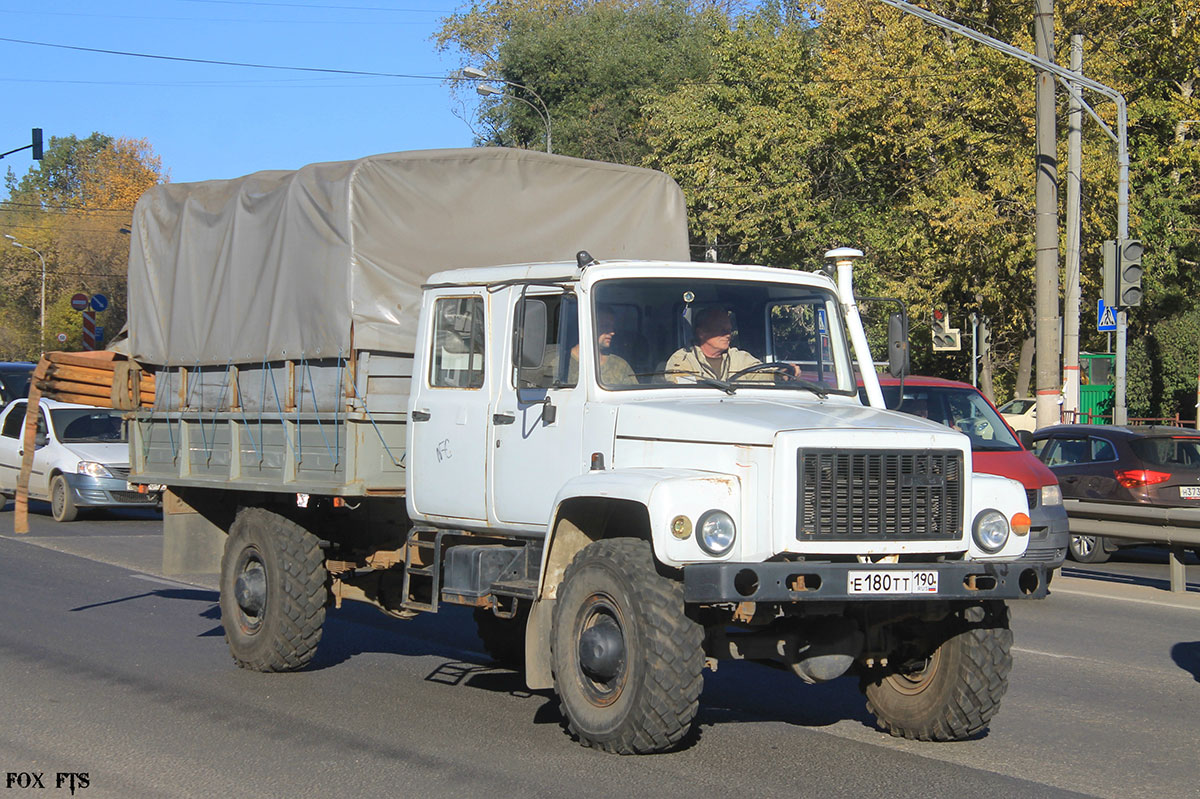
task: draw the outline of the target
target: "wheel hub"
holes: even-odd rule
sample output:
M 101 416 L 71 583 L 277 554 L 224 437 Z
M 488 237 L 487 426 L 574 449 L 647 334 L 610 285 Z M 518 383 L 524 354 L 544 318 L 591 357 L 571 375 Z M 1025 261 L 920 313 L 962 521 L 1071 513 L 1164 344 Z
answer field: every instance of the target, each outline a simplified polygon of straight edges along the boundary
M 578 653 L 580 667 L 589 678 L 601 683 L 607 683 L 613 680 L 620 672 L 625 660 L 625 646 L 623 634 L 615 620 L 608 616 L 600 616 L 593 624 L 583 631 L 579 638 Z
M 266 575 L 261 562 L 251 561 L 245 565 L 235 581 L 234 592 L 236 601 L 240 609 L 250 622 L 257 622 L 261 617 L 265 608 L 267 597 Z

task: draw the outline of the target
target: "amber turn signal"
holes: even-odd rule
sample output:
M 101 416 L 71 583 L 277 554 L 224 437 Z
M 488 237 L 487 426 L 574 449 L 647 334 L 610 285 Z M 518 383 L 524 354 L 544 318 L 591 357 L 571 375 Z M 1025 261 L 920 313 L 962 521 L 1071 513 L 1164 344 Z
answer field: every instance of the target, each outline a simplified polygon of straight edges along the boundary
M 1012 517 L 1010 522 L 1010 526 L 1014 533 L 1019 536 L 1023 536 L 1028 534 L 1031 528 L 1031 520 L 1029 516 L 1023 512 L 1019 512 Z

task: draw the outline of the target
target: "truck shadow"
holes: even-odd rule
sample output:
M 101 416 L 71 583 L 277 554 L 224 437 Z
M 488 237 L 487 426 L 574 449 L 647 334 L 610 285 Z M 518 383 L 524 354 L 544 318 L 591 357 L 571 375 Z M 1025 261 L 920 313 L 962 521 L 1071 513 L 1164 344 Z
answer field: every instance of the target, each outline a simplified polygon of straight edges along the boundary
M 1176 643 L 1171 650 L 1172 659 L 1180 668 L 1190 673 L 1196 681 L 1200 683 L 1200 641 Z
M 317 671 L 337 666 L 361 654 L 378 653 L 402 656 L 431 656 L 442 659 L 424 680 L 451 687 L 507 695 L 518 700 L 536 702 L 532 723 L 565 725 L 554 691 L 527 689 L 522 673 L 498 665 L 482 650 L 469 609 L 449 606 L 434 614 L 423 614 L 411 620 L 394 619 L 366 605 L 348 603 L 342 608 L 328 610 L 321 643 L 306 671 Z M 801 727 L 820 728 L 851 720 L 876 730 L 854 676 L 814 685 L 804 683 L 789 671 L 749 662 L 721 661 L 717 671 L 706 671 L 697 719 L 691 735 L 681 743 L 681 750 L 692 746 L 707 727 L 740 723 L 778 722 Z M 209 590 L 165 589 L 73 609 L 79 610 L 151 596 L 207 603 L 200 616 L 218 623 L 200 636 L 223 638 L 217 592 Z M 1177 645 L 1173 653 L 1177 662 L 1200 680 L 1200 642 Z

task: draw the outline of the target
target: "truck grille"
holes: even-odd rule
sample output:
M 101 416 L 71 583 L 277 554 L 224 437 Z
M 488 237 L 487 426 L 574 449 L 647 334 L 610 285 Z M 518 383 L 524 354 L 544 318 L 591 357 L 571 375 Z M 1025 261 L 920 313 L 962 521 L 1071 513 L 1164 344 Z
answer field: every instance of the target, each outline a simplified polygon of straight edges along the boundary
M 904 452 L 867 450 L 821 449 L 799 449 L 798 454 L 798 508 L 797 539 L 801 541 L 920 541 L 953 540 L 961 537 L 963 509 L 963 457 L 958 450 L 935 450 Z

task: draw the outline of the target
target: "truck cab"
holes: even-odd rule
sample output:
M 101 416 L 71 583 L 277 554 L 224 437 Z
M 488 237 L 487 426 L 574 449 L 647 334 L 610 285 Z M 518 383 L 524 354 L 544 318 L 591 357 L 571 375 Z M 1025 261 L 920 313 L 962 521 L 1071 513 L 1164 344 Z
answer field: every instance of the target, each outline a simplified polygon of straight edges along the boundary
M 877 688 L 876 709 L 907 695 L 893 677 L 902 668 L 906 679 L 961 627 L 1008 636 L 1004 599 L 1045 596 L 1046 578 L 1041 564 L 1017 564 L 1028 543 L 1029 517 L 1023 486 L 1002 477 L 973 474 L 969 439 L 945 426 L 886 410 L 857 311 L 848 267 L 837 282 L 828 274 L 739 265 L 595 260 L 581 252 L 577 262 L 449 271 L 431 276 L 424 295 L 409 406 L 407 508 L 418 534 L 505 536 L 530 565 L 501 575 L 506 566 L 445 567 L 441 592 L 482 597 L 508 615 L 524 604 L 526 677 L 529 687 L 559 690 L 572 728 L 581 739 L 614 751 L 638 751 L 639 722 L 610 709 L 629 699 L 629 668 L 654 669 L 639 649 L 652 620 L 636 607 L 637 583 L 666 579 L 667 603 L 652 615 L 684 620 L 663 635 L 701 640 L 694 656 L 775 658 L 813 683 L 856 671 Z M 898 733 L 935 737 L 933 721 L 910 728 L 896 720 Z

